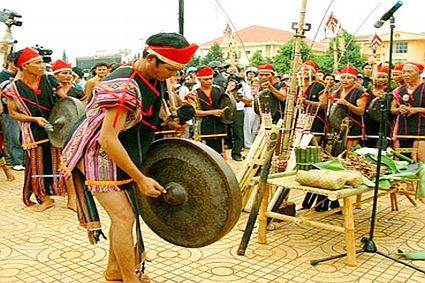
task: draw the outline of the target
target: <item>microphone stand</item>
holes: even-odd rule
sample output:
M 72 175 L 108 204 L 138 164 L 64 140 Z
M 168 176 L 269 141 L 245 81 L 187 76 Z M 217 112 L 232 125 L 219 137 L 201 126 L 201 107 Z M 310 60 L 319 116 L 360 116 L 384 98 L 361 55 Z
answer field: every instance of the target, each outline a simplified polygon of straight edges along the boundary
M 379 135 L 377 147 L 378 151 L 377 162 L 376 176 L 374 190 L 372 209 L 369 237 L 364 237 L 360 240 L 363 244 L 363 248 L 356 251 L 356 254 L 363 253 L 375 253 L 409 267 L 425 274 L 425 270 L 379 251 L 373 239 L 374 235 L 376 217 L 380 174 L 382 155 L 382 150 L 386 148 L 386 139 L 384 131 L 386 126 L 389 107 L 388 99 L 384 98 L 381 102 L 381 113 L 382 117 L 379 128 Z M 394 24 L 395 20 L 393 15 L 390 19 L 390 34 L 389 67 L 388 90 L 391 82 L 392 54 L 393 50 L 393 34 L 395 25 Z M 309 261 L 313 266 L 323 262 L 347 256 L 347 252 L 342 254 L 336 255 L 320 259 Z

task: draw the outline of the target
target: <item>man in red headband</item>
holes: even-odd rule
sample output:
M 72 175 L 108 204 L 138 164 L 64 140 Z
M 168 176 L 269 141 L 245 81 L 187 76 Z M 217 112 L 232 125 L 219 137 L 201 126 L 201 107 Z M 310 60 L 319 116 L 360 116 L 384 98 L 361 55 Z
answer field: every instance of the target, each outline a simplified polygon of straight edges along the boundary
M 370 97 L 365 115 L 364 116 L 364 121 L 366 129 L 366 139 L 364 144 L 365 146 L 374 148 L 378 146 L 377 145 L 379 134 L 380 125 L 381 119 L 386 121 L 384 136 L 388 138 L 392 127 L 391 118 L 389 113 L 385 113 L 386 117 L 383 119 L 381 113 L 382 111 L 380 106 L 382 101 L 390 101 L 393 99 L 391 97 L 387 97 L 387 94 L 391 92 L 391 89 L 388 89 L 389 71 L 389 67 L 385 65 L 379 65 L 376 71 L 373 76 L 372 87 L 369 91 Z
M 369 98 L 368 92 L 356 86 L 356 82 L 358 74 L 357 70 L 350 66 L 346 66 L 340 70 L 341 88 L 332 94 L 334 103 L 340 105 L 331 107 L 337 107 L 341 106 L 345 108 L 347 112 L 347 116 L 350 121 L 349 132 L 347 138 L 347 150 L 356 145 L 365 137 L 365 126 L 363 118 Z
M 213 84 L 214 69 L 205 66 L 199 69 L 196 74 L 197 78 L 200 83 L 200 87 L 195 90 L 197 105 L 196 115 L 197 119 L 195 127 L 195 135 L 209 135 L 226 134 L 226 125 L 219 119 L 225 112 L 219 108 L 219 99 L 222 94 L 222 89 L 218 86 Z M 207 139 L 206 140 L 206 144 L 222 155 L 223 154 L 222 138 L 218 137 L 212 137 Z
M 48 118 L 55 102 L 60 97 L 66 96 L 63 92 L 59 83 L 54 77 L 45 73 L 45 64 L 37 51 L 30 48 L 26 48 L 17 52 L 15 58 L 14 65 L 20 69 L 20 77 L 7 86 L 3 93 L 8 99 L 8 108 L 10 117 L 19 121 L 22 134 L 22 146 L 27 153 L 27 157 L 25 169 L 25 178 L 23 192 L 23 200 L 26 206 L 30 206 L 36 204 L 30 198 L 33 193 L 40 205 L 35 207 L 35 210 L 42 211 L 53 206 L 53 200 L 48 196 L 53 194 L 58 195 L 63 195 L 65 187 L 63 178 L 57 177 L 60 161 L 60 150 L 50 145 L 45 127 L 48 122 Z M 53 174 L 54 177 L 45 177 Z M 38 177 L 33 177 L 33 175 L 38 175 Z
M 52 68 L 53 73 L 60 83 L 64 92 L 65 92 L 67 96 L 73 97 L 78 99 L 82 101 L 85 99 L 84 91 L 78 88 L 74 87 L 74 83 L 73 82 L 74 78 L 72 69 L 71 64 L 70 64 L 59 59 L 53 63 Z
M 63 151 L 63 170 L 67 176 L 73 177 L 77 194 L 88 190 L 94 195 L 110 217 L 111 223 L 109 236 L 110 244 L 109 258 L 104 279 L 128 282 L 139 282 L 135 270 L 136 258 L 145 257 L 139 242 L 137 255 L 135 255 L 133 244 L 133 227 L 138 218 L 134 214 L 128 198 L 137 189 L 144 195 L 155 198 L 167 192 L 159 183 L 143 174 L 139 169 L 147 149 L 152 142 L 159 118 L 177 128 L 178 122 L 170 119 L 160 107 L 164 107 L 163 96 L 166 89 L 165 80 L 185 68 L 198 47 L 194 44 L 189 44 L 183 36 L 175 33 L 159 33 L 148 38 L 142 57 L 133 62 L 131 66 L 122 66 L 114 71 L 95 87 L 93 97 L 86 108 L 86 117 L 80 122 Z M 90 194 L 83 194 L 85 198 L 79 199 L 79 207 L 86 208 L 79 210 L 80 225 L 88 229 L 90 242 L 96 243 L 103 234 L 95 205 Z
M 405 84 L 394 90 L 394 98 L 391 105 L 391 113 L 397 116 L 394 129 L 394 148 L 415 148 L 415 150 L 412 154 L 412 158 L 416 161 L 425 162 L 425 83 L 421 81 L 420 76 L 424 69 L 424 66 L 420 64 L 412 62 L 406 62 L 403 67 L 403 78 Z
M 270 64 L 258 65 L 258 74 L 260 81 L 260 91 L 267 91 L 271 93 L 273 98 L 272 103 L 277 104 L 277 110 L 271 113 L 274 124 L 284 115 L 285 103 L 287 92 L 287 88 L 282 86 L 282 84 L 273 84 L 273 80 L 275 73 L 272 65 Z M 268 108 L 266 104 L 262 106 L 262 111 L 270 111 L 270 109 L 264 109 Z

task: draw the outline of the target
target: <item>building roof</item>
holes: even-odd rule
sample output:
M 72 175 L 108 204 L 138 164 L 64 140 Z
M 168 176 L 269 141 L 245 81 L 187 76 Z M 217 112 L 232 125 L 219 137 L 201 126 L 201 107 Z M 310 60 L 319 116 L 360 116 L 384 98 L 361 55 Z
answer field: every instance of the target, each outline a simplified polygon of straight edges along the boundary
M 238 43 L 242 41 L 244 44 L 251 43 L 262 43 L 266 42 L 275 43 L 285 43 L 289 41 L 293 38 L 294 34 L 293 32 L 278 29 L 255 25 L 253 25 L 235 32 L 235 39 Z M 201 48 L 210 46 L 216 44 L 221 44 L 224 40 L 224 36 L 223 36 L 207 42 L 200 45 Z M 314 42 L 313 49 L 320 50 L 324 49 L 326 47 L 324 45 L 318 42 Z M 311 46 L 313 40 L 305 39 L 307 45 Z

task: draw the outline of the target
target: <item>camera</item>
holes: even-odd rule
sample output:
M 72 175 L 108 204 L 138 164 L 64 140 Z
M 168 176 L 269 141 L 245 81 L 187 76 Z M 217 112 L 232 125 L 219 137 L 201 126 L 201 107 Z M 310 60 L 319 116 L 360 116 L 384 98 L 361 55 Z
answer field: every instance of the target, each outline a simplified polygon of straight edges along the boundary
M 22 26 L 22 22 L 20 21 L 16 21 L 15 18 L 19 18 L 23 17 L 19 14 L 15 12 L 11 11 L 7 9 L 3 9 L 3 11 L 0 11 L 0 22 L 6 23 L 5 24 L 9 27 L 13 26 L 11 25 Z
M 51 56 L 53 52 L 51 49 L 47 49 L 37 44 L 32 48 L 34 49 L 40 54 L 42 58 L 44 63 L 50 63 L 52 61 Z
M 237 76 L 232 74 L 228 78 L 227 84 L 232 81 L 233 82 L 235 83 L 235 90 L 238 90 L 242 88 L 241 78 Z

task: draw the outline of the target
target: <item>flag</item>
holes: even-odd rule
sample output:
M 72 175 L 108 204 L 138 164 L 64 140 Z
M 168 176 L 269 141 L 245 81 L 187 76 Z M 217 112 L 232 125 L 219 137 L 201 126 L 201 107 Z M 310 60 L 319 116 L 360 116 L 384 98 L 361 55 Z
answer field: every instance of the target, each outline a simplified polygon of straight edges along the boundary
M 230 23 L 227 23 L 225 28 L 223 32 L 225 38 L 229 38 L 231 37 L 233 33 L 231 28 L 229 24 Z
M 340 22 L 335 16 L 332 11 L 325 25 L 325 33 L 330 37 L 335 37 L 337 34 L 340 28 L 341 24 Z
M 382 40 L 375 32 L 375 34 L 371 40 L 370 44 L 370 48 L 374 54 L 375 53 L 376 53 L 377 48 L 382 44 Z

